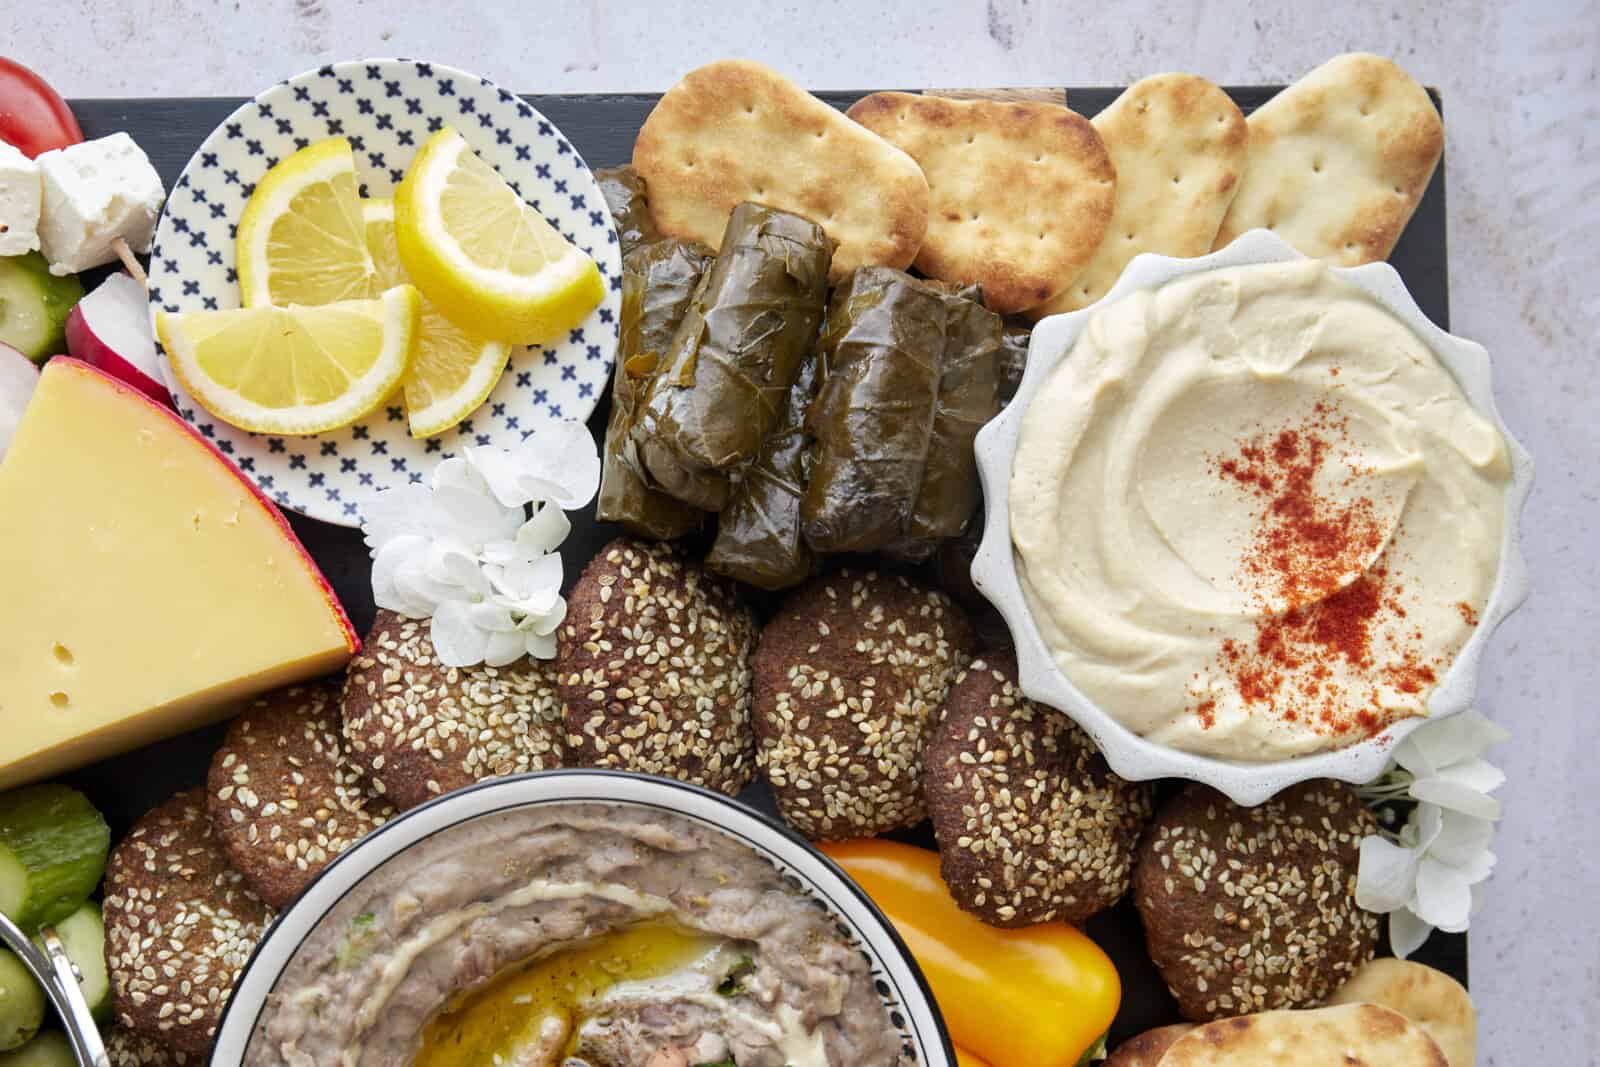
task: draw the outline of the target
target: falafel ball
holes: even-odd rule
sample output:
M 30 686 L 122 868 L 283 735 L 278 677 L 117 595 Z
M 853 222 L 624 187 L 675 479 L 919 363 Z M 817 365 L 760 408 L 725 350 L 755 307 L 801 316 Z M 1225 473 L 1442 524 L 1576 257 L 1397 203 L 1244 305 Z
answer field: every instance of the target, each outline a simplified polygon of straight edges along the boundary
M 1377 829 L 1376 819 L 1348 785 L 1330 780 L 1313 780 L 1293 786 L 1255 808 L 1237 805 L 1212 788 L 1192 783 L 1160 808 L 1141 845 L 1135 873 L 1134 899 L 1143 920 L 1148 951 L 1187 1020 L 1205 1021 L 1275 1009 L 1291 1009 L 1318 1005 L 1375 954 L 1379 918 L 1355 904 L 1360 840 Z
M 1078 923 L 1116 903 L 1130 888 L 1139 837 L 1153 811 L 1153 793 L 1150 785 L 1128 782 L 1113 772 L 1088 736 L 1066 714 L 1026 699 L 1018 686 L 1014 655 L 1005 651 L 977 659 L 957 678 L 924 754 L 924 795 L 939 846 L 944 877 L 959 904 L 994 926 L 1019 926 L 1055 919 Z
M 925 740 L 955 677 L 974 652 L 970 623 L 948 595 L 895 575 L 845 569 L 811 581 L 793 593 L 763 631 L 755 657 L 755 717 L 759 759 L 785 820 L 810 838 L 822 840 L 869 836 L 917 824 L 925 815 L 922 792 L 922 756 Z
M 526 657 L 506 666 L 451 667 L 440 663 L 431 640 L 429 623 L 380 608 L 360 654 L 350 663 L 340 703 L 346 756 L 382 796 L 402 811 L 446 793 L 492 777 L 554 768 L 563 765 L 559 706 L 546 662 Z
M 558 692 L 565 703 L 566 745 L 573 765 L 655 773 L 734 795 L 754 777 L 755 761 L 750 721 L 752 652 L 756 630 L 755 618 L 729 581 L 711 574 L 697 561 L 670 544 L 623 536 L 605 547 L 587 564 L 571 593 L 566 617 L 558 631 L 559 650 L 554 669 Z

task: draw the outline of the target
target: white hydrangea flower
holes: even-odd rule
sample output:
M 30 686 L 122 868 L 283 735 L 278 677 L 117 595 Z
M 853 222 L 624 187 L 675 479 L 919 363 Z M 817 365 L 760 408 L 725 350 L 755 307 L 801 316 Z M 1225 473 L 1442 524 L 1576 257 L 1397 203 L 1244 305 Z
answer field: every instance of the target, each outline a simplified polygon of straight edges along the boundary
M 564 575 L 559 549 L 572 527 L 562 510 L 583 507 L 599 488 L 600 458 L 592 438 L 582 423 L 564 422 L 533 434 L 514 451 L 475 447 L 438 465 L 429 485 L 411 485 L 381 492 L 367 509 L 362 531 L 373 556 L 372 582 L 376 605 L 411 617 L 431 619 L 431 637 L 441 662 L 449 666 L 506 665 L 525 655 L 551 659 L 556 651 L 555 631 L 567 611 L 560 591 Z
M 1490 793 L 1504 782 L 1504 774 L 1481 757 L 1489 747 L 1510 737 L 1507 732 L 1473 710 L 1417 728 L 1395 751 L 1395 766 L 1360 793 L 1371 803 L 1410 799 L 1416 802 L 1400 831 L 1369 836 L 1361 842 L 1356 897 L 1361 908 L 1390 915 L 1390 942 L 1395 955 L 1403 959 L 1422 945 L 1434 928 L 1457 933 L 1467 929 L 1482 885 L 1497 862 L 1489 847 L 1502 806 Z

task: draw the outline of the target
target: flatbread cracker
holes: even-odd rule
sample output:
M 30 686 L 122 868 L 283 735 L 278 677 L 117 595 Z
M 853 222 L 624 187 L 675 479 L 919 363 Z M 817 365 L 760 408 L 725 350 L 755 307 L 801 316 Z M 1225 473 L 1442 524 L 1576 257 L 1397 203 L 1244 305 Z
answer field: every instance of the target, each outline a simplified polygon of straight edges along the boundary
M 1182 1036 L 1195 1028 L 1195 1024 L 1179 1023 L 1149 1030 L 1135 1036 L 1122 1043 L 1103 1063 L 1101 1067 L 1158 1067 L 1166 1051 Z
M 1088 306 L 1108 291 L 1134 256 L 1146 252 L 1184 258 L 1207 254 L 1238 189 L 1245 167 L 1248 129 L 1244 115 L 1227 94 L 1207 79 L 1184 73 L 1165 73 L 1146 78 L 1131 86 L 1091 121 L 1107 147 L 1117 176 L 1115 209 L 1101 243 L 1078 279 L 1028 315 L 1035 319 Z
M 1213 1021 L 1182 1035 L 1159 1060 L 1159 1067 L 1329 1067 L 1449 1067 L 1441 1050 L 1423 1029 L 1395 1011 L 1372 1004 L 1353 1004 L 1309 1010 L 1281 1010 Z
M 1475 1067 L 1476 1015 L 1470 996 L 1462 986 L 1447 974 L 1422 964 L 1393 958 L 1372 960 L 1354 973 L 1350 980 L 1330 997 L 1329 1004 L 1369 1003 L 1379 1005 L 1400 1013 L 1424 1029 L 1440 1047 L 1451 1067 Z
M 836 283 L 862 265 L 884 265 L 903 269 L 911 264 L 927 230 L 929 188 L 921 171 L 908 155 L 763 65 L 741 59 L 714 62 L 691 72 L 664 94 L 646 120 L 634 145 L 633 165 L 647 182 L 651 215 L 662 234 L 719 247 L 731 211 L 747 200 L 798 214 L 820 225 L 837 243 L 829 279 Z
M 1037 306 L 1076 280 L 1104 235 L 1115 201 L 1116 171 L 1098 133 L 1086 119 L 1062 106 L 1024 101 L 956 100 L 935 96 L 888 92 L 869 95 L 849 108 L 848 116 L 906 151 L 923 168 L 933 194 L 927 234 L 914 265 L 928 276 L 951 282 L 980 284 L 989 307 L 1004 314 Z
M 1250 228 L 1269 228 L 1303 254 L 1349 267 L 1386 259 L 1422 197 L 1443 151 L 1443 124 L 1425 90 L 1394 62 L 1378 56 L 1353 52 L 1333 58 L 1273 98 L 1249 117 L 1249 161 L 1245 177 L 1212 247 L 1219 249 Z

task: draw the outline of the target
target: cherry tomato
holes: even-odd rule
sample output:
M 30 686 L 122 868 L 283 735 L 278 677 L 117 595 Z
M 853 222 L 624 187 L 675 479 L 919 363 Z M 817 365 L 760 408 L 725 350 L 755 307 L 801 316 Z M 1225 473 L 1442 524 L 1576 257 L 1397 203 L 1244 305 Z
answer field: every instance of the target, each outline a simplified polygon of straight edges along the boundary
M 32 159 L 43 152 L 81 142 L 83 137 L 79 124 L 65 101 L 41 78 L 31 70 L 8 58 L 0 57 L 0 139 L 12 144 Z

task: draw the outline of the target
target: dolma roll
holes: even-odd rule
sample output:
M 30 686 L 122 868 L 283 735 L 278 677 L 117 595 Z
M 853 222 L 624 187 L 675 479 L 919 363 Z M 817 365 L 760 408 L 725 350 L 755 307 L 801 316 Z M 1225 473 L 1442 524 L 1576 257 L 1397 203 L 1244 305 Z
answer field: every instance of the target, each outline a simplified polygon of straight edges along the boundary
M 595 170 L 595 176 L 617 228 L 621 251 L 624 256 L 635 248 L 658 239 L 659 234 L 649 210 L 644 178 L 630 165 Z
M 957 297 L 946 303 L 947 319 L 936 406 L 921 478 L 904 536 L 886 547 L 887 551 L 904 559 L 921 560 L 931 556 L 941 541 L 960 535 L 974 509 L 982 502 L 973 442 L 980 429 L 999 412 L 997 381 L 1003 329 L 999 316 L 971 300 Z
M 778 590 L 797 584 L 814 572 L 814 556 L 801 533 L 800 503 L 805 490 L 809 437 L 804 421 L 817 389 L 818 361 L 814 353 L 805 359 L 788 396 L 783 419 L 766 441 L 757 460 L 745 470 L 728 503 L 718 517 L 718 534 L 706 562 L 710 570 L 765 589 Z
M 675 336 L 666 363 L 651 384 L 632 432 L 639 456 L 654 485 L 682 501 L 707 510 L 720 511 L 728 502 L 732 477 L 759 455 L 764 441 L 780 421 L 790 389 L 806 356 L 812 351 L 826 298 L 826 280 L 834 244 L 817 225 L 797 215 L 745 202 L 733 210 L 717 258 L 705 276 Z
M 807 421 L 814 440 L 809 484 L 802 505 L 803 528 L 809 544 L 818 552 L 868 552 L 886 548 L 917 559 L 927 556 L 941 538 L 958 534 L 977 499 L 975 462 L 971 453 L 972 435 L 996 412 L 995 383 L 1000 318 L 969 299 L 887 267 L 858 269 L 833 295 L 820 345 L 824 379 Z
M 620 523 L 641 536 L 663 540 L 680 537 L 701 525 L 704 513 L 648 486 L 630 436 L 640 401 L 656 373 L 713 254 L 701 245 L 662 239 L 636 248 L 624 255 L 618 354 L 613 379 L 612 407 L 607 428 L 597 509 L 598 520 Z

